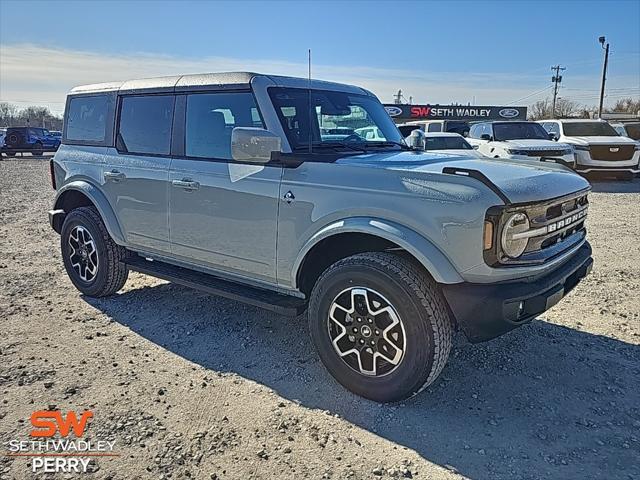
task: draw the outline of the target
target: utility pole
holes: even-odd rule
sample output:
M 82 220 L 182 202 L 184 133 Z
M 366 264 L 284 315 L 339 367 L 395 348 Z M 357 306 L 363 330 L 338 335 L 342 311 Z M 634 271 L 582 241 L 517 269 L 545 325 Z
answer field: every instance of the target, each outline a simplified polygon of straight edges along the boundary
M 552 113 L 551 118 L 555 118 L 556 105 L 558 89 L 560 84 L 562 80 L 562 77 L 559 72 L 567 69 L 559 65 L 550 68 L 553 72 L 554 70 L 556 75 L 552 76 L 552 81 L 554 84 L 554 89 L 552 105 Z
M 394 97 L 394 103 L 396 104 L 400 104 L 402 103 L 401 98 L 402 100 L 402 91 L 400 90 L 398 90 L 398 92 Z
M 604 44 L 606 40 L 605 36 L 599 37 L 599 42 L 605 51 L 601 87 L 599 106 L 598 113 L 598 118 L 602 117 L 603 104 L 604 98 L 606 75 L 608 63 L 609 47 L 609 43 Z

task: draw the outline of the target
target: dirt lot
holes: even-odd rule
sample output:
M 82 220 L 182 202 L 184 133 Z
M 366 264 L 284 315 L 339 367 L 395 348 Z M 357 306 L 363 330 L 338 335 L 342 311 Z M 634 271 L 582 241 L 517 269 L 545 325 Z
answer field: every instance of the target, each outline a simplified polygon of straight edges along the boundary
M 28 440 L 32 411 L 50 408 L 95 412 L 87 434 L 92 439 L 115 439 L 118 457 L 93 459 L 95 473 L 88 478 L 113 479 L 179 478 L 216 479 L 362 479 L 404 477 L 420 479 L 461 478 L 484 479 L 640 479 L 640 181 L 594 183 L 589 224 L 596 265 L 594 271 L 568 298 L 531 324 L 491 342 L 473 346 L 458 335 L 449 363 L 437 383 L 413 400 L 398 405 L 380 405 L 349 394 L 329 377 L 312 350 L 303 318 L 289 319 L 133 273 L 121 295 L 100 301 L 80 296 L 66 277 L 59 254 L 59 238 L 49 227 L 45 216 L 54 195 L 49 183 L 47 161 L 19 159 L 0 162 L 0 440 L 4 443 L 12 439 Z M 30 459 L 1 456 L 0 478 L 30 478 Z

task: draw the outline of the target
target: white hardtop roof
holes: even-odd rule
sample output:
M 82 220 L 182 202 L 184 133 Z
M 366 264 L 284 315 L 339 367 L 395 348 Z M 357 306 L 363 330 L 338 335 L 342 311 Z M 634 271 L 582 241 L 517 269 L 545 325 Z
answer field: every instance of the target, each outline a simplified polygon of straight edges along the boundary
M 70 95 L 106 92 L 113 92 L 132 93 L 158 91 L 168 91 L 233 88 L 248 88 L 252 80 L 256 77 L 263 77 L 271 82 L 273 86 L 297 88 L 307 88 L 345 91 L 349 93 L 373 95 L 372 93 L 360 87 L 332 82 L 312 79 L 310 83 L 308 79 L 302 78 L 262 74 L 250 72 L 222 72 L 220 73 L 213 73 L 182 75 L 130 80 L 118 82 L 111 82 L 77 86 L 71 90 Z

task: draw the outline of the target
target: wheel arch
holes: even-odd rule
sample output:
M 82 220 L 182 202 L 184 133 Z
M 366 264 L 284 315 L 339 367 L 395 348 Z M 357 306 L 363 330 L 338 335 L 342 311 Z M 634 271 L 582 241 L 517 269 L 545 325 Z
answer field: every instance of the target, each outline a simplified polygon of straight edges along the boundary
M 95 185 L 83 180 L 77 180 L 66 184 L 58 191 L 54 205 L 54 210 L 63 210 L 65 214 L 76 208 L 84 206 L 94 206 L 98 211 L 104 223 L 111 238 L 119 245 L 125 245 L 125 240 L 116 216 L 111 207 L 106 197 Z
M 397 251 L 413 259 L 427 271 L 436 282 L 448 284 L 463 282 L 462 278 L 447 257 L 428 239 L 409 228 L 390 221 L 372 218 L 358 217 L 333 222 L 314 234 L 305 244 L 294 263 L 293 274 L 294 287 L 308 294 L 319 276 L 328 266 L 345 257 L 369 251 Z

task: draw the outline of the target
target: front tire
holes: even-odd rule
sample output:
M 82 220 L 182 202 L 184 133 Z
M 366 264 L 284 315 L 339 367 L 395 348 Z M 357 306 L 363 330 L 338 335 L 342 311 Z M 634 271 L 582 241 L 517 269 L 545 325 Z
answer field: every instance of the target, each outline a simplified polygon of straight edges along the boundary
M 81 207 L 71 211 L 65 218 L 61 233 L 61 249 L 64 265 L 68 275 L 75 287 L 84 294 L 91 297 L 102 297 L 114 294 L 124 286 L 128 276 L 128 270 L 124 263 L 127 253 L 126 249 L 116 244 L 110 236 L 97 210 L 93 207 Z
M 311 337 L 322 362 L 338 382 L 358 395 L 380 402 L 398 401 L 416 394 L 434 382 L 444 367 L 450 351 L 453 332 L 453 324 L 446 304 L 435 282 L 421 268 L 405 258 L 387 252 L 374 252 L 355 255 L 336 262 L 321 275 L 311 294 L 309 309 L 309 321 Z

